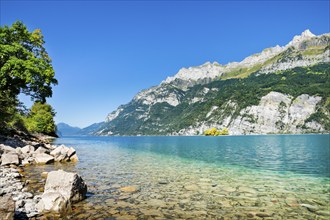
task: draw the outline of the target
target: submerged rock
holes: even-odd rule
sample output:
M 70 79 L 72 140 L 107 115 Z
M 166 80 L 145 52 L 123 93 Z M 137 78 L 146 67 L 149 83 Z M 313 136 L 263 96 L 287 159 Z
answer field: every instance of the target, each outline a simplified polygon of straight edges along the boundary
M 199 187 L 197 185 L 193 184 L 189 185 L 185 185 L 184 188 L 189 191 L 195 191 L 199 190 Z
M 246 193 L 255 194 L 256 192 L 256 190 L 252 188 L 243 186 L 242 186 L 238 188 L 238 191 L 242 193 Z
M 263 218 L 270 217 L 274 216 L 273 215 L 273 213 L 263 212 L 259 212 L 255 214 L 257 215 L 256 216 Z
M 307 208 L 309 211 L 314 212 L 318 211 L 320 209 L 318 207 L 313 205 L 307 204 L 301 204 L 301 206 Z
M 128 186 L 124 187 L 120 188 L 120 189 L 122 192 L 133 193 L 139 191 L 139 188 L 136 186 Z
M 158 184 L 165 185 L 169 183 L 167 180 L 160 180 L 159 179 Z
M 47 178 L 48 174 L 48 172 L 42 172 L 41 175 L 43 178 Z
M 235 192 L 236 190 L 236 188 L 228 186 L 224 186 L 223 188 L 222 186 L 222 190 L 226 191 L 227 192 Z
M 316 214 L 323 216 L 330 216 L 330 210 L 318 210 L 320 211 L 316 211 Z

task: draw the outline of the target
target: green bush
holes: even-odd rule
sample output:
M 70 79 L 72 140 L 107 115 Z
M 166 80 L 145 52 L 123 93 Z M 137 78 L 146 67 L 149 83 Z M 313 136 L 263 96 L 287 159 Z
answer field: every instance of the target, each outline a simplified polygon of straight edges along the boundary
M 35 132 L 42 133 L 50 135 L 54 135 L 56 132 L 56 127 L 55 123 L 53 119 L 56 113 L 55 113 L 53 109 L 49 104 L 45 103 L 43 104 L 39 102 L 35 102 L 30 111 L 27 117 L 24 119 L 26 128 L 31 132 Z
M 228 128 L 223 128 L 221 131 L 216 129 L 217 128 L 213 128 L 206 130 L 204 133 L 205 136 L 213 136 L 228 135 L 229 133 L 229 132 Z

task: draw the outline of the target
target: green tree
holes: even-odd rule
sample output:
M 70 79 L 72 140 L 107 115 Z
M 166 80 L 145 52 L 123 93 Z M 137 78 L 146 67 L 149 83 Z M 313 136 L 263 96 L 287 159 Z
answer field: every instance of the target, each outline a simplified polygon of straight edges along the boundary
M 56 85 L 57 81 L 54 76 L 54 71 L 49 57 L 43 45 L 45 43 L 41 31 L 37 29 L 30 33 L 26 27 L 22 22 L 18 21 L 9 26 L 0 27 L 0 118 L 1 122 L 0 129 L 6 127 L 13 117 L 19 103 L 17 98 L 20 93 L 30 96 L 32 100 L 38 101 L 42 103 L 46 102 L 46 98 L 52 96 L 52 85 Z
M 25 120 L 25 124 L 28 131 L 42 133 L 50 135 L 55 135 L 56 133 L 56 127 L 53 117 L 54 119 L 55 113 L 56 114 L 53 108 L 48 104 L 47 103 L 35 102 L 33 106 L 32 106 L 27 118 Z

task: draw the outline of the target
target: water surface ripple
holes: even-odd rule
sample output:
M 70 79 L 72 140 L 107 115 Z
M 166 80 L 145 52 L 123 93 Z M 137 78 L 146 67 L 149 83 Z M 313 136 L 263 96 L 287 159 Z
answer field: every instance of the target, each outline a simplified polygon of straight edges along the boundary
M 42 191 L 43 180 L 40 176 L 40 172 L 53 170 L 59 168 L 80 173 L 88 184 L 89 197 L 84 201 L 75 205 L 74 210 L 67 218 L 74 219 L 197 219 L 256 219 L 260 218 L 283 219 L 327 219 L 330 215 L 329 207 L 330 187 L 330 174 L 329 163 L 330 159 L 329 140 L 329 135 L 258 135 L 252 136 L 194 137 L 66 137 L 57 139 L 55 144 L 63 144 L 75 147 L 80 160 L 76 165 L 70 164 L 58 164 L 43 166 L 31 166 L 26 169 L 27 174 L 32 178 L 35 184 L 30 184 L 32 189 L 36 191 Z M 127 185 L 131 191 L 123 190 Z

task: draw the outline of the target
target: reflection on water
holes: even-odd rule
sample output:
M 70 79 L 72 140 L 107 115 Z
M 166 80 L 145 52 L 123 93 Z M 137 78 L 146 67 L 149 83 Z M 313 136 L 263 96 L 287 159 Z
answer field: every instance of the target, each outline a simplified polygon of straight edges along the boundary
M 144 152 L 149 152 L 179 157 L 184 159 L 197 160 L 220 165 L 237 165 L 247 167 L 254 169 L 261 169 L 279 171 L 290 171 L 305 174 L 317 175 L 330 177 L 330 171 L 329 162 L 330 158 L 329 135 L 265 135 L 263 136 L 236 136 L 214 137 L 94 137 L 66 138 L 58 139 L 56 143 L 62 143 L 71 145 L 75 145 L 82 150 L 82 155 L 90 154 L 89 149 L 98 150 L 113 149 L 117 148 L 121 150 L 126 149 L 132 150 L 132 153 L 137 151 Z
M 48 171 L 60 168 L 80 173 L 87 183 L 90 197 L 76 206 L 69 218 L 88 219 L 104 218 L 109 217 L 131 219 L 199 219 L 203 218 L 212 219 L 242 219 L 251 218 L 290 219 L 326 219 L 330 214 L 328 205 L 330 193 L 329 168 L 329 135 L 274 135 L 270 136 L 198 137 L 75 137 L 58 139 L 56 143 L 74 146 L 77 151 L 80 160 L 77 165 L 70 164 L 64 165 L 32 166 L 25 169 L 35 182 L 32 186 L 37 192 L 43 184 L 40 175 L 41 171 Z M 120 189 L 126 186 L 131 186 L 135 188 L 135 192 L 126 192 Z

